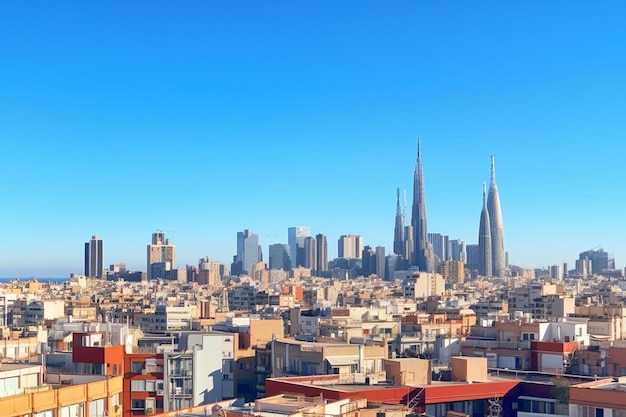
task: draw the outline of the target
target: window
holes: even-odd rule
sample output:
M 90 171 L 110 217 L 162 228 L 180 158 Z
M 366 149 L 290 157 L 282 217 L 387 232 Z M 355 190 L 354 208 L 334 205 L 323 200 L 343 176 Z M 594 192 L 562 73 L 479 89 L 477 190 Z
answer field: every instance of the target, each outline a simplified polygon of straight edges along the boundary
M 144 400 L 136 399 L 132 399 L 131 402 L 131 409 L 134 410 L 144 410 L 144 406 L 145 404 Z
M 146 391 L 146 381 L 144 380 L 131 380 L 131 391 Z
M 144 362 L 131 362 L 131 372 L 138 374 L 141 374 L 144 366 Z
M 92 417 L 105 417 L 105 399 L 103 398 L 92 401 L 89 402 L 89 416 Z

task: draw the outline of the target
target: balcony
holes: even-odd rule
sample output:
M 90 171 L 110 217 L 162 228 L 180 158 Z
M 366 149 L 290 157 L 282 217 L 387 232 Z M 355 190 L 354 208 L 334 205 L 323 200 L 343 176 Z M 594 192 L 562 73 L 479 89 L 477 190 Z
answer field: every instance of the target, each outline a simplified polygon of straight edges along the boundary
M 496 349 L 519 350 L 530 350 L 530 341 L 512 342 L 508 342 L 492 340 L 467 339 L 460 343 L 464 347 L 470 347 L 488 349 Z

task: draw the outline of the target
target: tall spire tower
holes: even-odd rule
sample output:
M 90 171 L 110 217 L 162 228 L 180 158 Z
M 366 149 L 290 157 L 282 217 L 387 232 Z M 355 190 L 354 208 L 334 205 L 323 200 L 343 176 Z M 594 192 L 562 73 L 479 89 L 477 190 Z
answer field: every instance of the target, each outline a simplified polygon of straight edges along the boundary
M 479 249 L 479 258 L 478 271 L 479 275 L 487 277 L 492 276 L 492 248 L 491 225 L 486 196 L 486 184 L 483 182 L 483 204 L 481 212 L 479 228 L 479 241 L 478 245 Z
M 487 207 L 489 214 L 491 234 L 492 256 L 492 275 L 498 277 L 505 277 L 506 265 L 504 239 L 502 215 L 498 191 L 495 176 L 495 155 L 491 153 L 491 179 L 487 202 Z
M 395 221 L 394 236 L 394 240 L 393 249 L 395 254 L 404 256 L 405 236 L 404 237 L 405 227 L 405 215 L 402 209 L 400 201 L 400 190 L 398 187 L 397 192 L 397 203 Z
M 414 176 L 413 200 L 411 225 L 413 225 L 415 254 L 411 260 L 412 264 L 418 267 L 420 271 L 432 272 L 434 267 L 432 252 L 428 240 L 426 211 L 424 195 L 424 184 L 422 163 L 421 156 L 421 140 L 418 136 L 417 147 L 417 158 Z

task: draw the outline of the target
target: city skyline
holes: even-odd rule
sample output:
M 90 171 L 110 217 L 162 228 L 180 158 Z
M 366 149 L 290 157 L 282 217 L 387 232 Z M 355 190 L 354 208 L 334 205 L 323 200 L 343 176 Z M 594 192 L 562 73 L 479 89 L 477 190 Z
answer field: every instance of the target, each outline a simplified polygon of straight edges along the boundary
M 177 246 L 177 265 L 195 264 L 204 256 L 228 265 L 236 253 L 236 232 L 252 229 L 266 254 L 270 244 L 287 243 L 287 228 L 302 224 L 328 237 L 329 259 L 335 255 L 337 238 L 345 234 L 363 235 L 365 245 L 393 250 L 397 189 L 411 191 L 416 137 L 421 136 L 429 231 L 477 245 L 480 184 L 488 181 L 487 160 L 492 153 L 498 158 L 498 181 L 509 263 L 526 267 L 545 267 L 566 261 L 571 267 L 581 251 L 601 247 L 616 258 L 617 268 L 626 266 L 626 225 L 621 216 L 625 119 L 626 57 L 618 53 L 626 39 L 626 6 L 616 1 L 593 6 L 582 2 L 520 3 L 400 3 L 382 6 L 372 2 L 297 4 L 282 2 L 262 5 L 251 2 L 236 5 L 192 2 L 185 6 L 135 2 L 101 6 L 70 1 L 60 5 L 3 4 L 0 25 L 3 87 L 0 96 L 0 136 L 3 140 L 0 277 L 63 276 L 84 271 L 84 242 L 95 234 L 104 241 L 104 265 L 126 263 L 129 269 L 146 269 L 145 249 L 154 230 L 161 229 Z

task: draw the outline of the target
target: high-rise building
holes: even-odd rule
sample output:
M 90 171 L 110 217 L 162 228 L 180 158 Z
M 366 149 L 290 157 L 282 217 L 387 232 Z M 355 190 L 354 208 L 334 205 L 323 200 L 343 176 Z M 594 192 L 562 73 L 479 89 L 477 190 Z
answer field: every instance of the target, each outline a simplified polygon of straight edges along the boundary
M 395 220 L 393 252 L 398 255 L 404 256 L 405 240 L 405 214 L 401 208 L 400 199 L 400 190 L 398 187 L 397 192 L 397 200 Z
M 473 277 L 475 277 L 479 268 L 480 263 L 479 248 L 479 244 L 467 244 L 466 247 L 467 260 L 466 261 L 466 270 L 470 271 Z
M 375 273 L 378 278 L 383 279 L 385 278 L 385 247 L 381 246 L 377 246 L 375 249 L 376 264 L 376 268 Z
M 317 250 L 316 241 L 314 237 L 307 236 L 304 240 L 304 267 L 309 269 L 314 270 L 317 264 Z
M 498 277 L 504 277 L 506 272 L 506 257 L 504 239 L 502 215 L 498 190 L 495 177 L 495 157 L 492 153 L 491 158 L 491 180 L 487 202 L 487 206 L 489 214 L 491 238 L 492 252 L 491 258 L 492 262 L 492 275 Z
M 316 248 L 317 256 L 317 263 L 315 267 L 315 271 L 316 275 L 321 276 L 325 276 L 328 269 L 328 248 L 326 236 L 323 234 L 317 234 L 315 238 L 317 249 Z
M 432 247 L 428 241 L 427 222 L 426 210 L 424 194 L 424 185 L 423 170 L 421 156 L 421 140 L 418 136 L 417 151 L 417 157 L 414 175 L 413 200 L 411 225 L 413 226 L 414 236 L 414 254 L 412 262 L 420 271 L 433 272 L 434 266 L 434 256 L 432 253 Z
M 221 286 L 220 265 L 218 262 L 213 262 L 209 257 L 204 257 L 199 260 L 198 272 L 197 273 L 196 282 L 201 285 L 205 285 L 216 288 Z
M 492 255 L 491 232 L 489 212 L 488 213 L 486 194 L 486 187 L 483 183 L 483 206 L 481 212 L 479 230 L 479 262 L 478 271 L 479 275 L 487 277 L 492 276 Z
M 250 229 L 246 229 L 242 232 L 237 232 L 237 248 L 236 263 L 241 265 L 241 274 L 249 274 L 252 270 L 252 265 L 262 261 L 262 253 L 257 234 L 253 234 Z
M 428 239 L 433 249 L 433 253 L 439 260 L 439 262 L 443 262 L 449 259 L 448 252 L 447 254 L 449 237 L 445 235 L 438 233 L 428 233 Z
M 338 258 L 355 258 L 360 259 L 362 254 L 363 248 L 363 240 L 362 236 L 358 235 L 341 235 L 338 241 Z
M 102 278 L 103 276 L 103 241 L 95 235 L 93 235 L 90 241 L 85 243 L 85 276 L 91 277 Z
M 288 243 L 290 250 L 291 267 L 304 266 L 304 239 L 309 236 L 309 226 L 296 226 L 294 227 L 288 227 Z
M 369 246 L 365 246 L 362 251 L 361 257 L 362 261 L 362 275 L 366 277 L 376 273 L 376 256 L 374 250 Z
M 593 249 L 583 252 L 579 254 L 579 260 L 589 259 L 591 262 L 591 269 L 590 273 L 597 274 L 606 269 L 610 269 L 609 262 L 609 257 L 607 252 L 606 252 L 601 248 L 597 250 Z
M 161 231 L 156 231 L 152 236 L 151 244 L 147 245 L 147 279 L 166 278 L 166 272 L 175 269 L 176 265 L 176 247 L 171 243 L 170 239 L 166 239 L 164 233 Z
M 466 247 L 465 242 L 459 239 L 453 240 L 448 240 L 448 256 L 450 260 L 456 261 L 460 261 L 467 262 Z
M 285 244 L 273 244 L 269 246 L 269 270 L 282 269 L 288 272 L 291 267 L 291 262 L 289 256 L 289 246 Z

